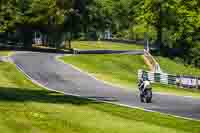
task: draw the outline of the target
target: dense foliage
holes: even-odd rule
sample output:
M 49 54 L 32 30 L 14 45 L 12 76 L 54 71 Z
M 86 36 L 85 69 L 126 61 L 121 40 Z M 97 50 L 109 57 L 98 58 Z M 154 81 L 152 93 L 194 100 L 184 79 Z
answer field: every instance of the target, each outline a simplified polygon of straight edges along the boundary
M 56 43 L 62 43 L 57 40 L 70 40 L 74 37 L 79 38 L 91 38 L 95 39 L 99 37 L 100 34 L 107 30 L 110 30 L 115 38 L 135 39 L 139 40 L 144 38 L 144 33 L 147 33 L 151 43 L 161 48 L 161 53 L 169 56 L 175 54 L 182 58 L 184 62 L 200 67 L 200 0 L 123 0 L 0 0 L 0 32 L 6 33 L 14 32 L 23 35 L 20 39 L 27 46 L 32 43 L 30 41 L 34 31 L 39 31 L 46 35 L 46 39 L 50 38 Z

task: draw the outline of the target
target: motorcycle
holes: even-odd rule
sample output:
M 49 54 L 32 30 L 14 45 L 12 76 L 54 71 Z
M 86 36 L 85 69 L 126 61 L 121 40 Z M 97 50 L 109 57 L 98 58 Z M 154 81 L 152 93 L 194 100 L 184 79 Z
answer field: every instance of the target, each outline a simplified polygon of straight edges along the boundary
M 141 81 L 138 85 L 140 93 L 140 98 L 141 102 L 151 103 L 152 99 L 152 89 L 150 81 Z

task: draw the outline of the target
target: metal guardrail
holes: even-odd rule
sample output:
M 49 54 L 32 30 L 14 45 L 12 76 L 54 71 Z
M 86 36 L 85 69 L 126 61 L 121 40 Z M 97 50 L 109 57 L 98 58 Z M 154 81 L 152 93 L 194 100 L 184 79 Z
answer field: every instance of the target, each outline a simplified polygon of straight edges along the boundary
M 177 75 L 173 75 L 165 73 L 159 73 L 147 71 L 142 70 L 138 70 L 138 79 L 141 79 L 142 78 L 146 80 L 149 80 L 154 83 L 168 84 L 173 85 L 177 85 L 179 87 L 192 88 L 196 88 L 200 89 L 200 77 L 185 76 Z

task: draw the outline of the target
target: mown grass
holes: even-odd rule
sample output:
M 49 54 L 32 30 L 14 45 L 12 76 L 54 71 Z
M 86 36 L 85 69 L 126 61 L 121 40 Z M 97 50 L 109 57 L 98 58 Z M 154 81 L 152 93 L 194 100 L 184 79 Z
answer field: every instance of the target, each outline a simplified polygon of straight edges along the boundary
M 103 50 L 141 50 L 145 47 L 141 45 L 127 44 L 113 42 L 99 41 L 73 41 L 72 43 L 72 47 L 76 49 L 87 50 L 100 50 L 98 49 Z
M 139 69 L 149 70 L 148 69 L 148 68 L 144 63 L 142 56 L 138 55 L 119 55 L 113 54 L 115 55 L 82 55 L 66 57 L 64 57 L 60 58 L 66 62 L 78 67 L 87 72 L 94 75 L 95 76 L 99 79 L 106 81 L 113 84 L 114 85 L 120 86 L 128 88 L 136 88 L 137 80 L 137 74 Z
M 137 85 L 138 79 L 137 80 L 138 69 L 148 70 L 148 68 L 145 64 L 143 59 L 142 56 L 138 55 L 117 55 L 113 54 L 115 55 L 83 55 L 71 56 L 63 57 L 60 59 L 69 64 L 71 64 L 93 75 L 99 79 L 106 81 L 116 86 L 129 89 L 137 89 Z M 155 92 L 170 93 L 168 94 L 182 95 L 199 97 L 200 95 L 200 91 L 198 90 L 187 89 L 177 88 L 176 86 L 168 85 L 155 84 L 154 86 L 153 84 L 153 91 Z
M 137 80 L 137 73 L 138 69 L 143 69 L 147 70 L 148 69 L 143 60 L 141 56 L 121 55 L 101 55 L 103 56 L 95 55 L 79 55 L 81 56 L 69 57 L 65 57 L 61 59 L 65 61 L 65 62 L 73 65 L 82 69 L 83 70 L 92 74 L 98 78 L 102 80 L 106 81 L 114 85 L 126 88 L 136 88 Z M 156 57 L 156 59 L 159 63 L 164 71 L 172 74 L 191 75 L 199 76 L 200 74 L 200 69 L 194 68 L 190 66 L 185 66 L 167 58 L 161 57 Z M 79 42 L 74 42 L 74 46 L 75 48 L 84 49 L 113 49 L 122 50 L 133 49 L 131 50 L 138 49 L 143 48 L 143 47 L 136 45 L 132 45 L 107 42 L 93 42 L 77 41 Z M 199 97 L 200 95 L 200 91 L 198 90 L 187 89 L 177 88 L 176 86 L 168 85 L 155 84 L 154 86 L 153 84 L 154 91 L 159 92 L 172 94 L 179 95 L 195 96 Z
M 164 72 L 166 72 L 172 74 L 191 76 L 196 76 L 200 77 L 200 69 L 198 68 L 193 67 L 188 65 L 185 65 L 181 63 L 179 63 L 171 59 L 165 57 L 161 57 L 160 56 L 156 57 L 156 59 L 159 63 Z
M 185 65 L 179 62 L 173 60 L 166 57 L 156 56 L 156 60 L 158 61 L 163 72 L 165 72 L 174 75 L 183 75 L 187 76 L 200 77 L 200 69 L 187 65 Z M 172 90 L 175 94 L 182 95 L 195 96 L 199 97 L 200 95 L 200 91 L 198 90 L 194 90 L 185 88 L 184 90 L 182 87 L 181 91 L 175 87 L 171 85 L 162 85 L 158 84 L 154 86 L 160 91 L 164 88 L 166 93 L 170 93 Z
M 198 121 L 186 120 L 156 113 L 147 112 L 136 109 L 132 109 L 104 103 L 97 102 L 52 92 L 41 88 L 35 85 L 19 72 L 13 64 L 5 63 L 0 62 L 0 78 L 1 76 L 0 85 L 0 131 L 7 133 L 131 133 L 135 132 L 140 133 L 177 133 L 200 133 L 200 122 Z
M 15 52 L 11 51 L 0 51 L 0 56 L 9 56 L 13 54 Z

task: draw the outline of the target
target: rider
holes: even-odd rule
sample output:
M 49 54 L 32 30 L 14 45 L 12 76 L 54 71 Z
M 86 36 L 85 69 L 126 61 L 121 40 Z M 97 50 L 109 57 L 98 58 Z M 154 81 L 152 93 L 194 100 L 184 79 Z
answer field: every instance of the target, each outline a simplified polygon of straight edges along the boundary
M 139 87 L 139 89 L 142 93 L 143 91 L 144 86 L 144 82 L 143 78 L 140 78 L 138 85 Z
M 146 79 L 146 78 L 143 73 L 142 76 L 139 81 L 138 86 L 139 86 L 139 90 L 143 93 L 144 90 L 147 85 L 148 87 L 150 83 L 148 79 Z
M 144 81 L 143 76 L 142 76 L 139 81 L 138 85 L 139 89 L 141 102 L 144 102 L 143 96 L 144 92 Z

